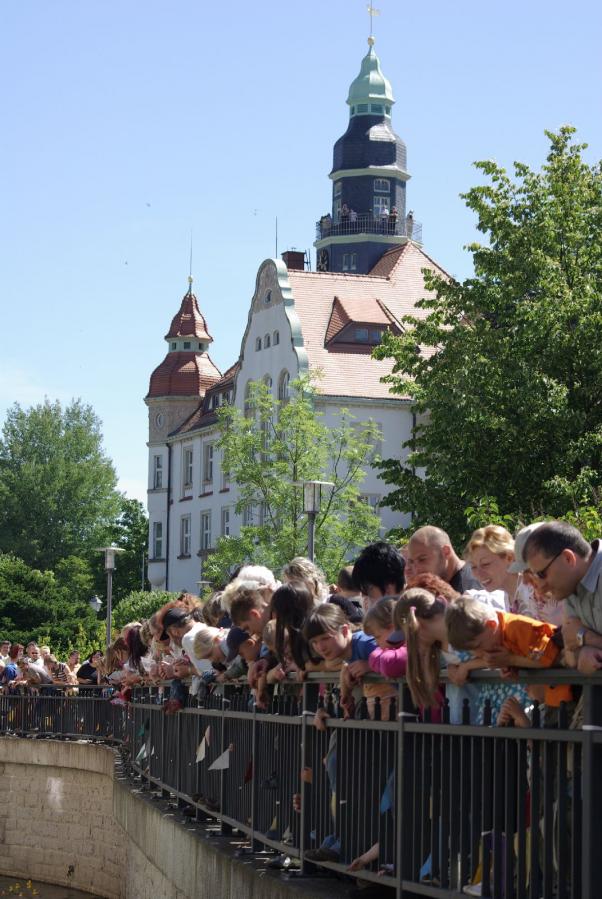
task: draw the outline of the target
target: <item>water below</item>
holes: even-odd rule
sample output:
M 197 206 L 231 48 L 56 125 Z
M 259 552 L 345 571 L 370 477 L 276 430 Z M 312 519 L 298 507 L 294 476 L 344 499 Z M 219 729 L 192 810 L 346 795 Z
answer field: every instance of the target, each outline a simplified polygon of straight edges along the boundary
M 0 897 L 20 897 L 42 899 L 102 899 L 95 894 L 86 893 L 72 888 L 48 884 L 0 875 Z

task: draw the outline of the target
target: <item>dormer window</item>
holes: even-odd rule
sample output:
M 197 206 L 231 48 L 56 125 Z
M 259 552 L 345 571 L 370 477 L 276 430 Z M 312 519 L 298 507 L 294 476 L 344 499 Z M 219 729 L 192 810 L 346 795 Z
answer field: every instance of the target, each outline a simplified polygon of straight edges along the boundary
M 214 394 L 211 399 L 211 407 L 212 409 L 216 409 L 219 403 L 219 396 L 216 394 Z
M 355 339 L 357 342 L 366 343 L 369 341 L 369 332 L 368 328 L 356 328 L 354 334 Z

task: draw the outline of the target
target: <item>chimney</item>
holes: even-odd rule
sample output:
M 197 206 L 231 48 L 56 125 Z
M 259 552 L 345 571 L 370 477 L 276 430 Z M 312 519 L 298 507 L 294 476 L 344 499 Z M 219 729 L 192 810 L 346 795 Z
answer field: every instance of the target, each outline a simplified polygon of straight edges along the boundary
M 289 270 L 299 270 L 303 271 L 305 266 L 305 255 L 303 251 L 289 250 L 282 253 L 282 259 Z

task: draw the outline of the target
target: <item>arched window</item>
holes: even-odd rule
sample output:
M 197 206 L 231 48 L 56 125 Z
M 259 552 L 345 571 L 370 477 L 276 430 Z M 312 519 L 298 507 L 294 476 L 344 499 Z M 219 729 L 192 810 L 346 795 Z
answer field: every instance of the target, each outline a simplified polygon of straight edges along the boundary
M 264 336 L 264 348 L 269 348 L 271 344 L 271 340 L 270 335 L 269 333 Z
M 290 374 L 286 370 L 281 373 L 279 380 L 278 389 L 278 398 L 281 402 L 285 402 L 289 399 L 290 395 Z
M 261 337 L 257 337 L 256 339 L 255 346 L 256 351 L 260 351 L 262 348 L 262 342 Z
M 273 345 L 275 346 L 279 344 L 279 332 L 280 331 L 276 330 L 273 333 Z
M 273 383 L 271 376 L 266 374 L 263 379 L 263 382 L 268 388 L 271 391 Z

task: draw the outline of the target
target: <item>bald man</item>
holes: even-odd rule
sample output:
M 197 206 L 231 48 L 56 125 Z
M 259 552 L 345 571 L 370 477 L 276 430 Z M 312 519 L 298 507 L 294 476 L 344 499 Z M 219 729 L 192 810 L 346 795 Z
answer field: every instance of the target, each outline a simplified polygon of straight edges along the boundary
M 440 577 L 448 583 L 459 593 L 463 593 L 467 590 L 483 590 L 482 585 L 472 574 L 471 567 L 460 559 L 457 555 L 446 532 L 435 526 L 425 526 L 418 529 L 412 536 L 407 547 L 409 565 L 413 575 L 425 573 L 431 573 Z

